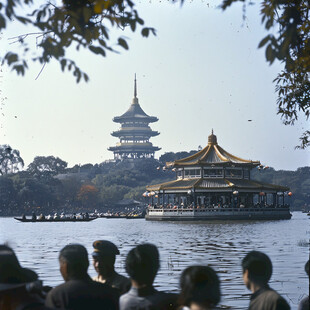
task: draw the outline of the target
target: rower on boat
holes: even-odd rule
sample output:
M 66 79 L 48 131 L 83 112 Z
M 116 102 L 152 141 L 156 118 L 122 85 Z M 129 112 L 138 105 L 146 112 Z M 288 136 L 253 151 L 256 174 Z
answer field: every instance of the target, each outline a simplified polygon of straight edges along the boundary
M 32 212 L 32 221 L 36 221 L 37 217 L 36 219 L 36 215 L 35 212 Z

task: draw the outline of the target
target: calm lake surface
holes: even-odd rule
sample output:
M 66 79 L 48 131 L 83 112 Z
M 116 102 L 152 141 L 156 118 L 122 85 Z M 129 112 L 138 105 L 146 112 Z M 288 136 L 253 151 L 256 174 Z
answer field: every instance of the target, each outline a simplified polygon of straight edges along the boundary
M 106 219 L 100 218 L 88 223 L 21 223 L 11 218 L 0 218 L 0 243 L 7 242 L 16 252 L 22 266 L 35 270 L 46 285 L 56 286 L 62 282 L 58 264 L 58 254 L 60 249 L 69 243 L 81 243 L 92 253 L 92 241 L 99 239 L 106 239 L 112 241 L 119 247 L 121 254 L 117 257 L 116 266 L 117 271 L 124 275 L 124 260 L 129 250 L 139 243 L 150 242 L 158 246 L 161 257 L 161 268 L 155 282 L 158 289 L 174 292 L 178 292 L 178 284 L 180 273 L 185 267 L 195 264 L 202 264 L 211 266 L 218 272 L 221 282 L 222 296 L 221 307 L 235 309 L 244 309 L 248 306 L 250 293 L 245 287 L 242 280 L 241 261 L 247 252 L 254 249 L 264 252 L 269 255 L 273 263 L 273 273 L 270 285 L 285 297 L 292 309 L 296 309 L 301 298 L 308 294 L 308 280 L 303 267 L 309 258 L 310 217 L 300 212 L 293 212 L 292 220 L 270 221 L 234 222 L 223 221 L 194 223 L 164 222 L 153 222 L 142 219 Z M 89 273 L 91 277 L 95 275 L 94 267 L 90 264 Z

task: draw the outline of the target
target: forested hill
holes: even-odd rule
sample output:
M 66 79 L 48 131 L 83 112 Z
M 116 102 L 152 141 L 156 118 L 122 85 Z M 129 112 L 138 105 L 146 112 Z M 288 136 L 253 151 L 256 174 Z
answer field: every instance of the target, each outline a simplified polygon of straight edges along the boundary
M 68 212 L 81 212 L 98 210 L 103 211 L 111 208 L 119 201 L 123 199 L 133 199 L 144 202 L 143 194 L 146 185 L 161 183 L 175 178 L 174 172 L 163 169 L 166 161 L 171 161 L 190 155 L 197 151 L 190 152 L 168 153 L 161 156 L 159 160 L 151 159 L 141 159 L 134 162 L 119 162 L 109 161 L 94 165 L 90 164 L 68 168 L 66 162 L 54 156 L 42 157 L 36 157 L 32 163 L 25 169 L 20 171 L 11 164 L 1 168 L 0 185 L 0 216 L 12 215 L 29 214 L 33 211 L 37 213 Z M 284 185 L 289 187 L 293 194 L 290 200 L 292 210 L 299 210 L 306 205 L 310 208 L 310 167 L 303 167 L 293 171 L 275 170 L 271 168 L 263 170 L 253 169 L 251 178 L 263 182 Z

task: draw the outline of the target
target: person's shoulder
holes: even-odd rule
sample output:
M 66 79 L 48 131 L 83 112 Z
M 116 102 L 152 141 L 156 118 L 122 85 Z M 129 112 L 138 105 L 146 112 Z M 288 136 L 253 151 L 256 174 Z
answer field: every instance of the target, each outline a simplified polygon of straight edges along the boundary
M 274 309 L 279 310 L 289 310 L 290 308 L 290 307 L 286 300 L 276 291 L 270 288 L 266 290 L 261 294 L 261 298 L 257 298 L 259 299 L 263 299 L 265 303 L 269 304 L 273 304 L 275 306 Z
M 131 283 L 130 279 L 118 273 L 116 273 L 115 278 L 117 281 L 127 283 Z
M 160 309 L 176 309 L 177 307 L 177 302 L 178 294 L 165 292 L 159 291 L 157 291 L 154 295 L 154 296 L 156 299 L 156 303 Z
M 66 286 L 67 287 L 66 282 L 55 287 L 49 291 L 46 297 L 45 302 L 45 306 L 50 307 L 48 308 L 59 307 L 60 304 L 61 305 L 62 296 L 64 296 L 67 292 Z
M 309 308 L 309 296 L 307 296 L 303 298 L 300 302 L 298 308 L 298 310 L 308 310 Z
M 132 290 L 129 290 L 128 292 L 120 296 L 119 302 L 120 310 L 129 309 L 135 309 L 141 303 L 137 300 L 139 299 L 138 296 L 136 296 Z
M 101 292 L 105 294 L 119 296 L 118 290 L 104 283 L 93 281 L 91 283 L 92 288 L 96 291 Z
M 49 291 L 47 295 L 53 296 L 54 295 L 59 294 L 57 293 L 62 292 L 67 289 L 68 285 L 67 282 L 65 282 L 53 288 Z
M 127 300 L 135 296 L 135 295 L 132 290 L 131 288 L 129 291 L 124 294 L 120 296 L 120 301 L 123 300 L 121 301 Z

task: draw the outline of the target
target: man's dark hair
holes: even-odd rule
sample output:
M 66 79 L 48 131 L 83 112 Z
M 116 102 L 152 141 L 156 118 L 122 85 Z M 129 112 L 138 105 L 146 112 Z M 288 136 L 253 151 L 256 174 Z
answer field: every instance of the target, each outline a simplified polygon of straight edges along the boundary
M 309 278 L 309 259 L 305 265 L 305 270 Z
M 139 285 L 143 284 L 152 285 L 156 275 L 160 267 L 159 254 L 158 250 L 156 246 L 152 244 L 147 243 L 139 245 L 131 250 L 130 251 L 127 256 L 125 269 L 131 279 L 135 280 Z
M 257 251 L 251 251 L 243 258 L 242 262 L 243 274 L 247 269 L 248 271 L 248 276 L 250 281 L 257 284 L 262 285 L 266 285 L 269 281 L 271 277 L 272 273 L 272 263 L 269 257 L 265 254 L 261 252 Z
M 88 254 L 86 248 L 83 246 L 79 244 L 70 244 L 66 246 L 60 251 L 59 258 L 60 260 L 64 260 L 67 264 L 68 268 L 68 271 L 67 271 L 70 276 L 84 276 L 87 274 L 87 270 L 89 266 Z
M 191 303 L 195 303 L 205 308 L 212 308 L 218 304 L 220 300 L 221 296 L 220 287 L 220 282 L 218 277 L 215 271 L 211 267 L 205 266 L 192 266 L 187 268 L 183 271 L 181 275 L 180 282 L 181 292 L 179 298 L 179 305 L 190 307 Z

